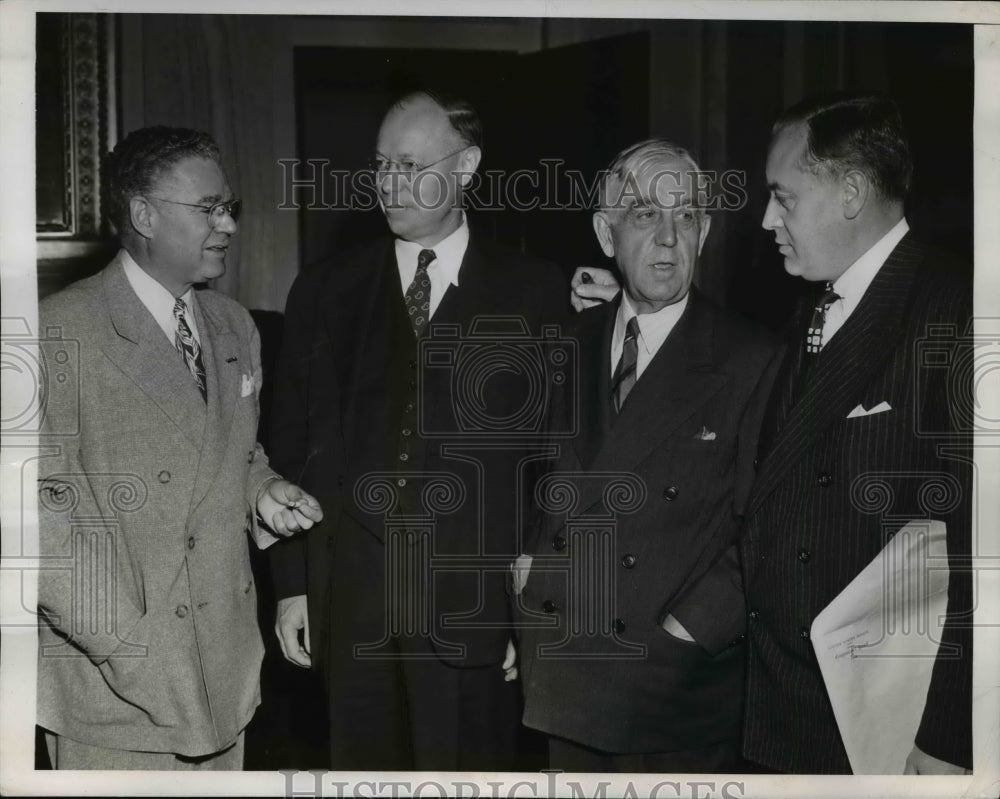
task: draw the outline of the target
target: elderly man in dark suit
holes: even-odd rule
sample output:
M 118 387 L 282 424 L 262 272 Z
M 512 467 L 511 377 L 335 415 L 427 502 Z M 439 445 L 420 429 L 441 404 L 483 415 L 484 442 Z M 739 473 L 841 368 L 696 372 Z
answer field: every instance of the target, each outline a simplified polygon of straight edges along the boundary
M 772 394 L 761 435 L 761 463 L 749 503 L 744 538 L 750 645 L 745 756 L 775 770 L 791 772 L 850 772 L 850 766 L 808 635 L 813 620 L 877 554 L 908 519 L 936 518 L 946 522 L 950 566 L 947 619 L 927 696 L 913 696 L 924 710 L 910 757 L 898 769 L 907 773 L 960 773 L 971 766 L 971 580 L 964 562 L 971 550 L 971 445 L 967 421 L 949 403 L 965 391 L 954 371 L 963 337 L 971 333 L 971 281 L 949 260 L 924 248 L 909 230 L 903 211 L 913 165 L 899 111 L 891 100 L 877 95 L 843 95 L 807 101 L 788 110 L 775 124 L 766 164 L 770 201 L 762 224 L 774 233 L 788 272 L 815 283 L 817 289 L 792 320 L 788 348 Z M 856 493 L 866 480 L 877 480 L 888 492 L 888 502 L 875 513 Z M 934 342 L 939 366 L 921 366 L 921 347 L 935 331 L 952 331 Z M 927 492 L 945 492 L 929 502 Z
M 664 140 L 649 140 L 622 151 L 604 175 L 594 227 L 604 253 L 615 258 L 625 285 L 616 301 L 580 314 L 569 333 L 578 341 L 581 370 L 579 385 L 567 385 L 554 404 L 554 429 L 570 429 L 565 418 L 580 414 L 577 430 L 535 492 L 542 511 L 520 595 L 519 653 L 525 697 L 524 723 L 550 735 L 550 766 L 572 771 L 718 772 L 734 770 L 739 762 L 743 680 L 745 610 L 737 551 L 738 517 L 751 481 L 760 408 L 751 401 L 776 348 L 767 331 L 715 306 L 690 284 L 711 223 L 697 190 L 699 168 L 686 151 Z M 526 571 L 522 560 L 514 574 L 519 585 Z
M 468 227 L 460 199 L 482 157 L 480 121 L 469 103 L 419 91 L 392 105 L 379 130 L 374 166 L 380 200 L 392 235 L 303 272 L 293 287 L 287 305 L 285 338 L 275 392 L 273 457 L 276 467 L 296 476 L 323 501 L 327 518 L 306 537 L 272 549 L 278 604 L 277 632 L 289 661 L 321 670 L 326 685 L 331 735 L 331 767 L 338 769 L 494 770 L 515 767 L 519 706 L 518 685 L 507 681 L 502 667 L 511 631 L 504 572 L 516 551 L 527 462 L 539 446 L 535 431 L 543 427 L 546 387 L 532 381 L 544 322 L 558 321 L 566 309 L 566 283 L 551 265 L 496 246 Z
M 247 310 L 222 294 L 196 286 L 224 273 L 227 247 L 240 211 L 221 167 L 218 148 L 206 133 L 158 126 L 134 131 L 117 145 L 110 159 L 110 197 L 123 249 L 103 271 L 41 302 L 40 313 L 48 353 L 39 474 L 40 543 L 38 724 L 45 729 L 52 765 L 59 769 L 241 769 L 244 730 L 259 702 L 259 670 L 263 653 L 245 531 L 250 527 L 260 547 L 277 540 L 256 524 L 258 514 L 280 535 L 311 526 L 322 514 L 314 499 L 272 471 L 256 439 L 260 382 L 259 338 Z

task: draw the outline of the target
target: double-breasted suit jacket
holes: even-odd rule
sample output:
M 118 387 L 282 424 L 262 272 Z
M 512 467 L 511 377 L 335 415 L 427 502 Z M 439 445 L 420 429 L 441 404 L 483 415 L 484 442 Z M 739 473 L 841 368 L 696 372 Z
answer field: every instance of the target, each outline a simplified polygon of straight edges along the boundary
M 970 551 L 971 466 L 969 390 L 971 295 L 968 284 L 907 235 L 884 263 L 853 313 L 820 352 L 797 401 L 793 403 L 793 386 L 810 313 L 805 302 L 792 326 L 792 337 L 765 416 L 760 467 L 749 502 L 743 538 L 749 620 L 749 655 L 745 755 L 755 761 L 786 772 L 850 772 L 850 767 L 809 638 L 812 621 L 884 547 L 899 528 L 913 518 L 945 520 L 950 560 L 949 612 L 928 695 L 912 697 L 925 707 L 916 744 L 935 757 L 971 767 L 971 632 L 967 614 L 972 607 L 970 574 L 960 568 Z M 869 412 L 885 402 L 890 409 L 867 415 L 851 415 L 859 405 Z
M 207 381 L 206 404 L 183 360 L 130 286 L 119 256 L 99 274 L 75 284 L 40 303 L 45 372 L 39 478 L 40 543 L 38 724 L 58 734 L 100 747 L 202 756 L 228 747 L 250 719 L 259 701 L 258 677 L 263 648 L 256 617 L 256 596 L 249 562 L 246 529 L 257 532 L 254 509 L 258 490 L 273 474 L 256 440 L 260 377 L 259 340 L 247 310 L 213 290 L 198 290 L 195 311 Z
M 518 363 L 497 354 L 515 351 L 534 359 L 543 325 L 558 325 L 568 310 L 566 281 L 547 263 L 490 244 L 472 231 L 456 285 L 449 286 L 425 333 L 425 349 L 418 348 L 406 312 L 392 239 L 381 240 L 304 272 L 293 287 L 286 312 L 286 331 L 275 391 L 273 463 L 320 499 L 325 519 L 305 535 L 271 549 L 278 597 L 307 594 L 313 667 L 322 669 L 329 648 L 378 643 L 380 637 L 414 632 L 429 637 L 435 656 L 455 667 L 500 664 L 510 632 L 504 568 L 516 553 L 523 461 L 539 447 L 547 396 Z M 422 537 L 428 559 L 419 578 L 430 580 L 422 617 L 395 626 L 385 593 L 398 590 L 405 580 L 387 566 L 393 529 L 405 534 L 407 524 Z M 354 640 L 362 616 L 377 627 L 368 641 Z M 364 548 L 373 553 L 366 564 L 355 568 L 353 551 Z M 335 616 L 331 616 L 331 590 L 339 597 Z
M 750 486 L 760 409 L 750 402 L 776 350 L 769 333 L 719 309 L 692 288 L 687 308 L 631 391 L 616 420 L 611 419 L 610 355 L 612 332 L 620 300 L 582 313 L 571 330 L 579 344 L 581 381 L 558 396 L 553 414 L 581 414 L 576 436 L 561 444 L 561 455 L 534 493 L 540 505 L 530 571 L 517 599 L 521 670 L 525 694 L 525 725 L 610 753 L 666 752 L 690 749 L 738 738 L 742 710 L 744 601 L 736 548 L 739 511 Z M 660 627 L 669 612 L 692 634 L 695 642 L 679 639 Z

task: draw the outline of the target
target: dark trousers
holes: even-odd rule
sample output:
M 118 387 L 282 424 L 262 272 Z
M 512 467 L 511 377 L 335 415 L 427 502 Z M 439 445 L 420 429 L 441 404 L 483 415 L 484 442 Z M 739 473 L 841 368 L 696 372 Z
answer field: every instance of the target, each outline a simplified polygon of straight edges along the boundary
M 387 635 L 386 604 L 398 593 L 399 585 L 387 587 L 384 546 L 368 532 L 348 522 L 338 530 L 330 616 L 333 628 L 328 633 L 328 656 L 323 668 L 329 703 L 331 768 L 339 770 L 388 770 L 483 771 L 516 769 L 521 706 L 519 683 L 504 681 L 500 651 L 497 663 L 475 668 L 455 667 L 439 659 L 427 635 Z
M 550 768 L 571 772 L 597 773 L 737 773 L 741 771 L 740 741 L 729 740 L 702 747 L 682 751 L 627 754 L 616 754 L 594 749 L 560 738 L 552 737 L 549 741 Z

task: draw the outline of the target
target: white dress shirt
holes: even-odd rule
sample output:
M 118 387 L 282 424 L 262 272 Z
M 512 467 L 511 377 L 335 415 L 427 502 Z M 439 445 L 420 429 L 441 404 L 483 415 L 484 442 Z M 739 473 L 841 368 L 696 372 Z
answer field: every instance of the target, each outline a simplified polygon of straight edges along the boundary
M 424 249 L 432 249 L 436 257 L 427 268 L 427 273 L 431 283 L 431 293 L 429 305 L 429 318 L 432 318 L 450 284 L 459 286 L 459 273 L 469 240 L 469 230 L 464 212 L 461 224 L 453 233 L 432 248 L 426 248 L 418 243 L 395 239 L 395 251 L 403 295 L 412 283 L 416 272 L 419 253 Z
M 676 303 L 668 305 L 656 312 L 637 315 L 627 295 L 623 290 L 622 299 L 617 315 L 611 343 L 611 357 L 610 368 L 612 377 L 622 354 L 627 324 L 631 318 L 637 316 L 639 331 L 637 347 L 636 381 L 640 378 L 646 367 L 655 355 L 674 327 L 687 306 L 689 294 Z
M 127 251 L 123 251 L 123 262 L 125 274 L 131 286 L 143 304 L 149 311 L 170 342 L 171 346 L 175 346 L 175 339 L 177 328 L 177 322 L 174 316 L 175 297 L 161 284 L 138 265 Z M 194 338 L 200 344 L 200 337 L 194 312 L 195 292 L 190 287 L 187 292 L 179 298 L 186 302 L 187 310 L 185 317 Z
M 821 346 L 825 346 L 846 321 L 858 305 L 873 279 L 901 239 L 905 236 L 909 229 L 907 221 L 903 218 L 875 244 L 852 264 L 833 284 L 833 290 L 841 297 L 830 305 L 825 316 L 822 334 Z

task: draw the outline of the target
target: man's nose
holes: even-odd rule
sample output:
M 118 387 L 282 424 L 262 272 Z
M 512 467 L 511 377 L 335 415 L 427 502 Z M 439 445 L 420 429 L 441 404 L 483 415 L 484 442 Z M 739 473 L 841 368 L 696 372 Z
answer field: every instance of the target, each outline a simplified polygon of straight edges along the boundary
M 225 233 L 232 235 L 237 231 L 238 224 L 229 211 L 222 213 L 215 225 L 215 231 Z
M 663 246 L 672 247 L 676 245 L 676 228 L 671 212 L 665 212 L 661 214 L 661 220 L 656 231 L 656 243 Z
M 762 228 L 769 230 L 773 230 L 781 225 L 781 219 L 777 202 L 772 196 L 768 202 L 762 222 Z

